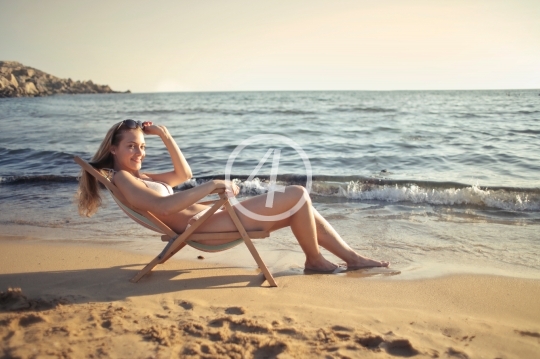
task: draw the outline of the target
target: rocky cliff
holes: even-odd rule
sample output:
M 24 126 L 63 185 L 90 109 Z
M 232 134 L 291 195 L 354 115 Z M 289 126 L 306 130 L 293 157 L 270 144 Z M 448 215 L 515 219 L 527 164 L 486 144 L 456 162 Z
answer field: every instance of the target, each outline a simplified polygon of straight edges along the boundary
M 87 81 L 74 81 L 71 79 L 62 79 L 33 68 L 25 66 L 20 63 L 12 61 L 0 61 L 0 98 L 9 97 L 30 97 L 45 96 L 57 94 L 77 94 L 100 93 L 120 93 L 112 90 L 108 85 L 102 85 L 94 84 L 91 80 Z M 128 89 L 127 93 L 131 92 Z

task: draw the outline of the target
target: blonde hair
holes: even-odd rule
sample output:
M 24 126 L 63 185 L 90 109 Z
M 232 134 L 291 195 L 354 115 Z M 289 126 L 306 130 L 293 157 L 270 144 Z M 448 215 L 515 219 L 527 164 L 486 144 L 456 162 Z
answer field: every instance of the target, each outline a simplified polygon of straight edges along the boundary
M 102 206 L 102 198 L 100 192 L 100 187 L 97 179 L 82 169 L 79 179 L 79 187 L 76 196 L 76 200 L 78 207 L 79 214 L 82 216 L 90 217 L 97 212 L 98 208 Z M 119 144 L 125 131 L 129 131 L 130 129 L 122 125 L 123 121 L 111 126 L 101 144 L 89 163 L 98 171 L 107 176 L 109 171 L 105 170 L 114 168 L 114 157 L 111 152 L 111 146 L 115 146 Z M 141 130 L 138 126 L 136 130 Z

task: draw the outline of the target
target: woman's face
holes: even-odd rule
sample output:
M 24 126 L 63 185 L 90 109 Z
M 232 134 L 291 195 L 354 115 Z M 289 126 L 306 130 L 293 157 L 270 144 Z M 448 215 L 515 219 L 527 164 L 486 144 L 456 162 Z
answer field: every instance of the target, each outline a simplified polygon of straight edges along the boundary
M 130 130 L 122 132 L 122 139 L 117 146 L 111 146 L 111 153 L 113 154 L 115 161 L 115 168 L 118 170 L 125 170 L 129 172 L 135 172 L 141 169 L 142 162 L 145 156 L 145 143 L 142 131 L 136 130 Z

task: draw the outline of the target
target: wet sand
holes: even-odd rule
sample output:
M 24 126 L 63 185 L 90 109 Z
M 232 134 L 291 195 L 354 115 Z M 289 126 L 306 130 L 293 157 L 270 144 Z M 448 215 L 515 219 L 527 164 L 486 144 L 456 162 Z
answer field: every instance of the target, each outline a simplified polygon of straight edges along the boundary
M 234 358 L 394 358 L 415 356 L 421 358 L 536 358 L 540 350 L 540 280 L 498 276 L 459 274 L 426 279 L 402 280 L 391 272 L 372 270 L 351 272 L 346 275 L 305 275 L 295 272 L 276 274 L 279 288 L 269 288 L 257 271 L 213 264 L 206 261 L 171 260 L 134 285 L 128 281 L 152 256 L 124 251 L 104 244 L 95 246 L 5 236 L 0 238 L 0 313 L 0 357 L 88 357 L 149 358 L 153 357 Z

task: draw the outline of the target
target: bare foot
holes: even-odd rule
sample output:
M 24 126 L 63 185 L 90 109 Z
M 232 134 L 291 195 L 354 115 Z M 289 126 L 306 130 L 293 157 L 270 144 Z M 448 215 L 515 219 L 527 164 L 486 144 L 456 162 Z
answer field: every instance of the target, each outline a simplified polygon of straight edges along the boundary
M 386 261 L 379 261 L 368 258 L 358 255 L 354 260 L 350 261 L 347 262 L 347 268 L 350 269 L 354 269 L 370 267 L 388 267 L 390 263 Z
M 335 264 L 327 260 L 321 255 L 319 258 L 313 259 L 306 259 L 305 265 L 305 269 L 308 270 L 322 272 L 332 272 L 339 267 Z

